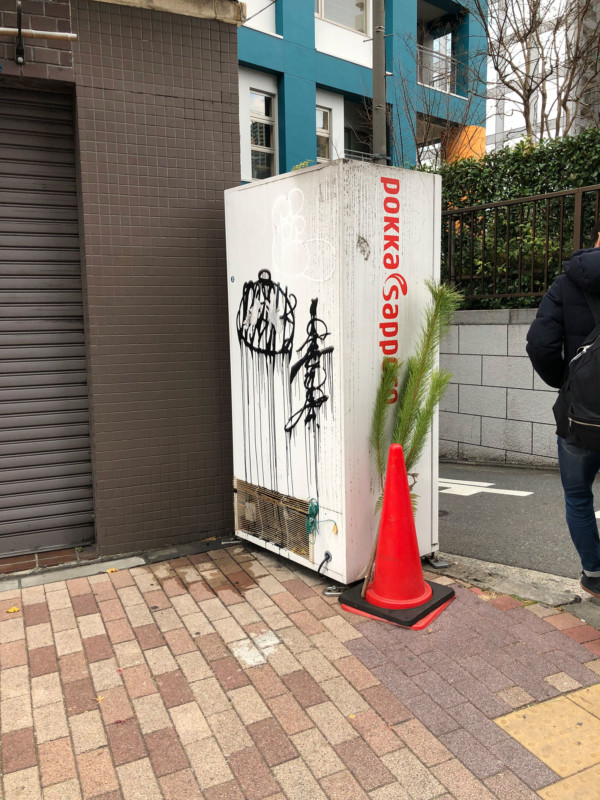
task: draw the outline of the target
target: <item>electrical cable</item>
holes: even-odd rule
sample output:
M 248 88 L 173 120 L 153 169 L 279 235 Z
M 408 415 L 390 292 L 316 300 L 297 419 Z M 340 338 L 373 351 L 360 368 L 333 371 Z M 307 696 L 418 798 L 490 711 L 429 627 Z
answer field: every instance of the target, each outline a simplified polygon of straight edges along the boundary
M 309 502 L 309 506 L 306 521 L 306 527 L 310 542 L 313 543 L 318 532 L 318 521 L 319 505 L 317 499 L 311 498 Z
M 337 534 L 338 532 L 338 527 L 336 521 L 331 519 L 318 520 L 319 510 L 319 506 L 318 501 L 314 498 L 309 499 L 309 508 L 307 514 L 306 527 L 310 543 L 313 544 L 319 531 L 319 524 L 328 522 L 332 523 L 332 533 Z
M 267 9 L 271 6 L 274 5 L 277 0 L 272 0 L 269 4 L 258 11 L 256 12 L 245 20 L 244 25 L 249 21 L 251 20 Z
M 321 563 L 318 568 L 317 573 L 318 574 L 320 574 L 321 570 L 325 564 L 332 560 L 332 555 L 328 552 L 326 552 L 322 562 Z

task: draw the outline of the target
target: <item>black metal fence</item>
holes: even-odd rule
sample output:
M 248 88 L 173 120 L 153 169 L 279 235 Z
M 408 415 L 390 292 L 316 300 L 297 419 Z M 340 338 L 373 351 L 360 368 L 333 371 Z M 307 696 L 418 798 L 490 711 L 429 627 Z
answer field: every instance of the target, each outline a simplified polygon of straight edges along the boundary
M 536 306 L 552 281 L 562 270 L 562 266 L 574 250 L 592 246 L 589 233 L 600 212 L 600 185 L 464 208 L 447 210 L 442 213 L 442 279 L 453 282 L 464 292 L 466 299 L 465 308 L 499 308 Z

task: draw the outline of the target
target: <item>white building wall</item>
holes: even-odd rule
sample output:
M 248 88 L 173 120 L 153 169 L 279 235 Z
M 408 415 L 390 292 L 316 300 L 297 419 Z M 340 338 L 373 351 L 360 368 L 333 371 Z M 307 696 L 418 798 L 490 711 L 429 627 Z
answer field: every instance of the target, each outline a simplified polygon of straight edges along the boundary
M 344 158 L 344 99 L 343 95 L 327 91 L 317 88 L 316 97 L 316 103 L 317 105 L 331 110 L 331 156 L 332 160 Z
M 315 18 L 315 46 L 316 50 L 360 65 L 372 69 L 372 42 L 370 38 L 371 33 L 363 33 L 351 30 L 339 25 L 319 18 Z M 355 87 L 358 94 L 369 93 L 371 87 Z
M 251 28 L 272 35 L 276 35 L 276 23 L 275 4 L 267 5 L 268 0 L 245 0 L 246 6 L 246 17 L 248 21 L 245 23 L 245 27 Z
M 250 91 L 254 90 L 270 94 L 274 97 L 274 111 L 275 127 L 274 131 L 275 149 L 275 163 L 278 164 L 278 134 L 277 111 L 277 80 L 275 76 L 255 70 L 239 67 L 239 100 L 240 134 L 241 180 L 245 182 L 252 181 L 250 131 Z

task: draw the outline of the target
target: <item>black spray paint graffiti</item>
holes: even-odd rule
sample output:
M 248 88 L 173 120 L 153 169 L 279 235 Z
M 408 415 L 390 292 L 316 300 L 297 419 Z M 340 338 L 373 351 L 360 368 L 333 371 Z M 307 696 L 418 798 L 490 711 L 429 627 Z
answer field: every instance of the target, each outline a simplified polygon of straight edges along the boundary
M 246 478 L 250 483 L 276 488 L 278 471 L 277 453 L 279 444 L 283 445 L 283 441 L 278 442 L 277 409 L 286 420 L 291 412 L 290 365 L 294 339 L 296 297 L 280 285 L 273 282 L 269 270 L 261 270 L 257 281 L 245 282 L 236 321 L 237 332 L 241 351 L 241 376 L 242 382 L 244 453 Z M 292 493 L 288 445 L 287 438 L 282 430 L 278 435 L 284 437 L 287 456 L 288 495 Z M 282 392 L 275 393 L 275 374 Z
M 317 317 L 318 299 L 313 299 L 310 308 L 310 318 L 307 328 L 307 338 L 297 351 L 302 357 L 291 367 L 290 386 L 303 369 L 304 405 L 290 417 L 285 427 L 286 433 L 291 434 L 303 418 L 305 426 L 306 456 L 309 485 L 315 484 L 317 499 L 319 489 L 318 472 L 320 428 L 320 414 L 332 394 L 331 362 L 333 347 L 321 347 L 330 334 L 324 321 Z M 325 388 L 330 394 L 326 394 Z

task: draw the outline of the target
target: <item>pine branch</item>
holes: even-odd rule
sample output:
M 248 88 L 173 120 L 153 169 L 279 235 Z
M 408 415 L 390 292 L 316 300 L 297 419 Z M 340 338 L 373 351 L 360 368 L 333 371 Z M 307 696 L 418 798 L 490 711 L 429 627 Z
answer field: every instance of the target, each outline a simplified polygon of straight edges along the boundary
M 425 281 L 431 296 L 431 300 L 426 310 L 424 322 L 422 326 L 415 356 L 409 360 L 403 385 L 402 402 L 398 403 L 392 439 L 406 450 L 412 441 L 419 416 L 419 412 L 427 393 L 427 389 L 440 343 L 450 326 L 452 318 L 462 299 L 461 294 L 449 286 L 431 281 Z
M 418 414 L 413 436 L 406 457 L 406 465 L 407 471 L 413 469 L 422 454 L 432 422 L 436 407 L 441 400 L 452 377 L 452 373 L 438 370 L 434 370 L 431 375 L 428 393 L 424 403 Z
M 451 378 L 451 373 L 436 369 L 436 360 L 440 343 L 450 326 L 454 313 L 462 301 L 462 295 L 450 286 L 437 284 L 432 281 L 425 281 L 431 296 L 420 332 L 415 354 L 408 358 L 398 390 L 398 398 L 394 412 L 391 442 L 403 445 L 407 473 L 411 473 L 422 453 L 428 436 L 434 414 Z M 376 513 L 382 507 L 388 445 L 387 426 L 389 407 L 388 401 L 400 373 L 401 364 L 385 360 L 382 367 L 382 374 L 374 408 L 370 440 L 376 463 L 380 487 L 380 494 L 376 506 Z M 411 490 L 411 501 L 416 511 L 417 495 L 412 492 L 414 481 Z
M 386 433 L 388 414 L 390 407 L 388 402 L 396 383 L 401 366 L 400 362 L 384 359 L 382 366 L 382 371 L 380 383 L 377 392 L 372 421 L 370 442 L 373 450 L 382 494 L 383 492 L 387 452 Z

